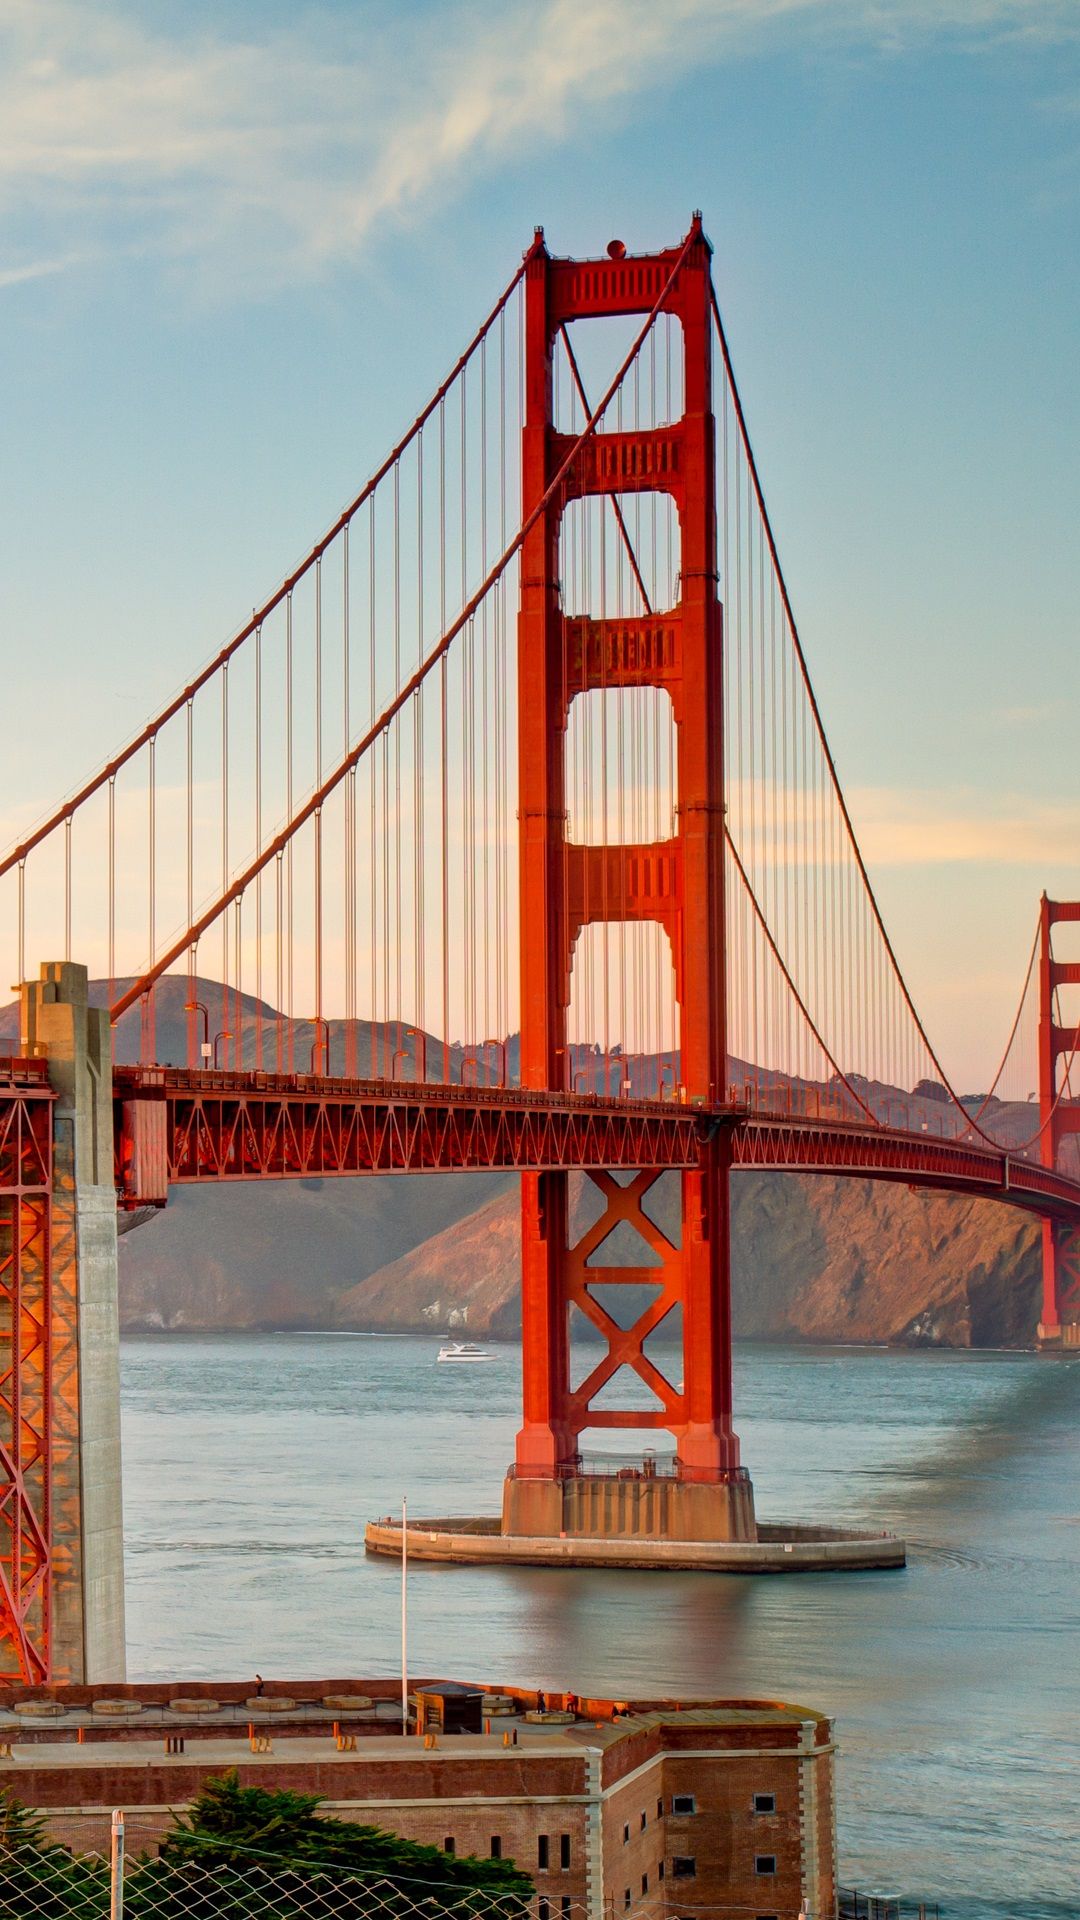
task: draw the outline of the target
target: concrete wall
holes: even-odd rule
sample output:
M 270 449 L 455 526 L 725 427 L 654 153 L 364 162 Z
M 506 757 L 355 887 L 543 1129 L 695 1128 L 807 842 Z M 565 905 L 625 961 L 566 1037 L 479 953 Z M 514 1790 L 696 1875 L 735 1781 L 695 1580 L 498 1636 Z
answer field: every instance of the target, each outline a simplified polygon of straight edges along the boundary
M 55 1678 L 94 1683 L 122 1680 L 125 1672 L 124 1578 L 122 1525 L 116 1203 L 114 1187 L 111 1034 L 107 1011 L 88 1007 L 87 970 L 71 962 L 44 963 L 40 980 L 23 985 L 21 1045 L 25 1054 L 48 1059 L 50 1079 L 59 1096 L 54 1113 L 54 1224 L 52 1249 L 54 1656 Z
M 689 1483 L 663 1477 L 583 1475 L 559 1480 L 507 1477 L 504 1483 L 502 1533 L 514 1536 L 554 1538 L 564 1535 L 585 1538 L 620 1538 L 678 1542 L 755 1541 L 756 1533 L 753 1492 L 749 1481 L 726 1484 Z

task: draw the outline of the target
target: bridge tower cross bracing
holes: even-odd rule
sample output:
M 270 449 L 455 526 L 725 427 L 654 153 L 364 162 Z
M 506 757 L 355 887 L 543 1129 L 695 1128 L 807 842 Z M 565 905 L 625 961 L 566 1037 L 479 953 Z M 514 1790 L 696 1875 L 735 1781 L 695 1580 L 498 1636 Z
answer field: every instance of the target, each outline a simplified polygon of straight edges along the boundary
M 696 215 L 688 249 L 662 305 L 682 328 L 684 412 L 675 422 L 627 431 L 597 431 L 527 535 L 522 551 L 519 638 L 521 1078 L 526 1089 L 564 1089 L 571 1083 L 568 1014 L 575 945 L 590 922 L 658 921 L 670 945 L 680 1023 L 681 1097 L 714 1108 L 724 1099 L 726 1072 L 724 879 L 723 620 L 718 584 L 709 248 Z M 674 1245 L 643 1204 L 656 1175 L 644 1172 L 623 1185 L 604 1172 L 589 1175 L 604 1202 L 600 1219 L 575 1239 L 567 1171 L 528 1173 L 522 1177 L 523 1422 L 504 1500 L 504 1531 L 517 1534 L 627 1531 L 626 1501 L 604 1503 L 579 1475 L 581 1432 L 598 1428 L 668 1430 L 675 1439 L 678 1466 L 658 1524 L 674 1538 L 753 1538 L 753 1497 L 732 1425 L 728 1131 L 717 1127 L 698 1168 L 682 1175 L 681 1233 Z M 568 836 L 565 763 L 568 717 L 573 700 L 596 689 L 664 688 L 672 700 L 677 740 L 676 825 L 672 838 L 647 844 L 576 845 Z M 650 313 L 683 250 L 581 261 L 551 258 L 538 232 L 526 269 L 522 514 L 527 524 L 574 444 L 553 418 L 553 350 L 559 330 L 577 320 Z M 670 494 L 680 529 L 680 598 L 671 609 L 605 620 L 565 612 L 560 599 L 560 541 L 565 507 L 573 500 L 654 491 Z M 637 1229 L 657 1263 L 649 1268 L 587 1264 L 622 1221 Z M 620 1326 L 598 1298 L 604 1287 L 644 1280 L 661 1283 L 658 1295 L 630 1327 Z M 676 1307 L 682 1313 L 682 1381 L 670 1381 L 644 1350 L 649 1336 Z M 570 1308 L 591 1321 L 607 1348 L 576 1390 L 570 1378 Z M 636 1374 L 652 1403 L 638 1409 L 597 1405 L 597 1396 L 622 1366 Z M 644 1524 L 656 1530 L 656 1504 Z
M 1062 1144 L 1072 1136 L 1080 1137 L 1080 1085 L 1071 1087 L 1071 1097 L 1061 1097 L 1059 1061 L 1075 1055 L 1076 1029 L 1058 1024 L 1056 993 L 1061 986 L 1080 986 L 1080 961 L 1054 959 L 1051 930 L 1059 923 L 1080 922 L 1080 902 L 1053 902 L 1044 894 L 1041 901 L 1039 960 L 1039 1094 L 1042 1152 L 1045 1165 L 1057 1168 Z M 1080 1228 L 1045 1217 L 1042 1226 L 1043 1297 L 1038 1337 L 1042 1346 L 1080 1346 Z

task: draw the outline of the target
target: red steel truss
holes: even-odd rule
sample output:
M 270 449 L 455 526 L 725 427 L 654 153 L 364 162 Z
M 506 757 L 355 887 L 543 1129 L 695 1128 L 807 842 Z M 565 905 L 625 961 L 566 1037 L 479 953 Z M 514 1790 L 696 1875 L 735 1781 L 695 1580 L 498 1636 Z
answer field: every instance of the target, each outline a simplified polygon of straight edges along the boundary
M 5 1674 L 36 1685 L 51 1678 L 52 1331 L 51 1320 L 52 1112 L 54 1098 L 43 1061 L 0 1058 L 0 1638 Z
M 735 1169 L 765 1169 L 850 1176 L 945 1190 L 1008 1203 L 1060 1223 L 1061 1231 L 1080 1233 L 1080 1183 L 1031 1159 L 962 1139 L 907 1133 L 844 1121 L 820 1121 L 750 1115 L 737 1121 L 732 1130 L 732 1164 Z
M 1059 1024 L 1058 990 L 1064 986 L 1080 986 L 1080 962 L 1054 959 L 1052 948 L 1052 929 L 1057 923 L 1080 922 L 1080 902 L 1055 902 L 1043 895 L 1041 903 L 1039 953 L 1039 1093 L 1042 1151 L 1047 1168 L 1059 1167 L 1063 1143 L 1080 1135 L 1080 1085 L 1062 1086 L 1059 1062 L 1065 1057 L 1073 1074 L 1077 1035 L 1075 1027 Z M 1080 1345 L 1080 1224 L 1047 1219 L 1043 1221 L 1043 1299 L 1039 1338 L 1047 1342 Z
M 133 1067 L 115 1070 L 117 1185 L 126 1207 L 165 1202 L 168 1184 L 250 1179 L 475 1170 L 695 1167 L 698 1161 L 701 1117 L 686 1107 L 498 1090 L 226 1072 Z
M 1008 1203 L 1057 1222 L 1063 1230 L 1080 1227 L 1080 1183 L 1032 1158 L 1011 1155 L 978 1142 L 902 1132 L 843 1120 L 754 1115 L 735 1103 L 709 1110 L 674 1104 L 495 1089 L 164 1068 L 120 1067 L 115 1070 L 116 1178 L 122 1207 L 164 1204 L 170 1184 L 466 1170 L 590 1172 L 612 1208 L 607 1172 L 684 1172 L 698 1169 L 712 1139 L 724 1136 L 732 1168 L 825 1173 L 952 1190 Z M 574 1267 L 599 1245 L 594 1227 L 570 1260 Z M 648 1188 L 634 1181 L 617 1189 L 638 1204 Z

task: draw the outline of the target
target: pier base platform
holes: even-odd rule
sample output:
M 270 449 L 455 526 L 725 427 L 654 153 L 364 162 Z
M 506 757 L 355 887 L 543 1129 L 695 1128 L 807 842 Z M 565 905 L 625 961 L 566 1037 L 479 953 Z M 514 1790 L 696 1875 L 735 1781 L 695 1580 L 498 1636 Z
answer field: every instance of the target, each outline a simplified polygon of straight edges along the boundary
M 534 1535 L 504 1533 L 498 1516 L 421 1519 L 407 1526 L 408 1559 L 448 1564 L 653 1569 L 668 1571 L 714 1571 L 746 1574 L 839 1571 L 900 1568 L 906 1564 L 906 1544 L 895 1535 L 820 1526 L 756 1523 L 757 1539 L 682 1540 L 636 1536 Z M 401 1523 L 388 1517 L 366 1525 L 365 1546 L 370 1553 L 400 1558 L 402 1551 Z

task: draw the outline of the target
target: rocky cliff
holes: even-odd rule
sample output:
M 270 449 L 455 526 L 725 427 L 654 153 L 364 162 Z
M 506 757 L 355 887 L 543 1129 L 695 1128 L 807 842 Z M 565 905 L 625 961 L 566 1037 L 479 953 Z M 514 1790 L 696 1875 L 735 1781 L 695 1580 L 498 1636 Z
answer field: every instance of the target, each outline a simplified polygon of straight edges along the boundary
M 472 1334 L 512 1338 L 520 1327 L 518 1201 L 513 1177 L 470 1175 L 293 1183 L 177 1191 L 164 1214 L 121 1241 L 121 1316 L 127 1330 L 334 1327 L 441 1331 L 465 1327 Z M 1038 1230 L 1015 1211 L 989 1202 L 910 1192 L 906 1187 L 819 1177 L 743 1173 L 734 1177 L 733 1275 L 735 1332 L 744 1337 L 989 1346 L 1029 1345 L 1038 1319 Z

